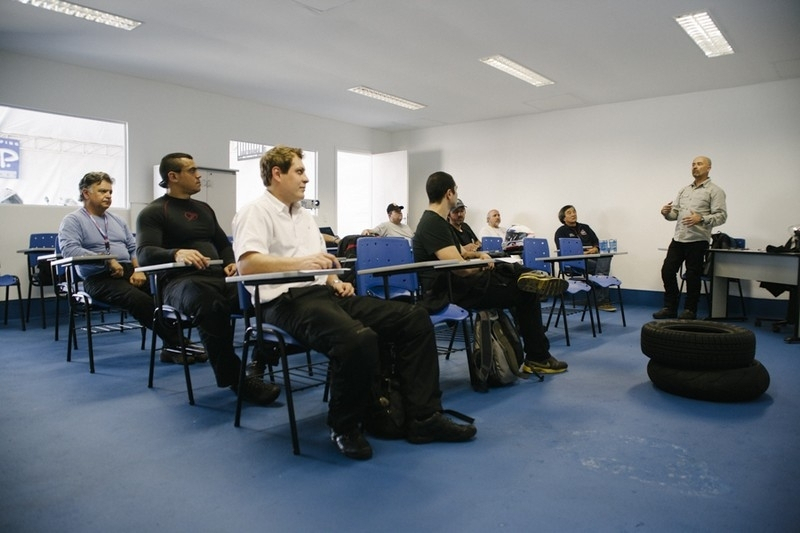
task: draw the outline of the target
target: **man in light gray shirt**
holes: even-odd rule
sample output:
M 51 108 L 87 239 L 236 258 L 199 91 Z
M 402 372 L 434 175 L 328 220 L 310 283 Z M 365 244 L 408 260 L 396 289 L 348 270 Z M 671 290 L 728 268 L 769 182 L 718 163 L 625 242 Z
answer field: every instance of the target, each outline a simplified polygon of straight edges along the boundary
M 387 207 L 387 213 L 389 220 L 380 224 L 372 229 L 365 229 L 361 235 L 371 235 L 383 237 L 404 237 L 412 240 L 415 232 L 406 224 L 402 223 L 403 217 L 402 211 L 404 207 L 391 202 Z
M 712 228 L 723 224 L 727 219 L 726 194 L 722 189 L 710 180 L 709 173 L 712 165 L 709 157 L 699 156 L 693 160 L 691 168 L 694 181 L 680 190 L 675 200 L 663 206 L 660 212 L 667 221 L 677 221 L 673 238 L 669 246 L 661 271 L 664 288 L 664 307 L 652 315 L 657 319 L 670 318 L 695 319 L 700 292 L 703 263 L 710 241 Z M 687 292 L 684 310 L 678 318 L 677 311 L 680 295 L 676 277 L 682 263 L 685 263 L 685 273 Z

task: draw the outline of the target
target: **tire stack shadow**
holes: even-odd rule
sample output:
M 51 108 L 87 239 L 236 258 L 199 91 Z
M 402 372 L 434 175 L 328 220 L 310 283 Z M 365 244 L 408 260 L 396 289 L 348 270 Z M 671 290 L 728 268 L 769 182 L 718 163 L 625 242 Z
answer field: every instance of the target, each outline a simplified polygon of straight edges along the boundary
M 648 376 L 656 387 L 671 394 L 701 400 L 719 402 L 743 402 L 755 400 L 766 391 L 770 383 L 770 378 L 766 369 L 755 357 L 755 334 L 751 331 L 738 325 L 697 320 L 660 320 L 643 324 L 641 332 L 641 351 L 650 358 L 647 368 Z

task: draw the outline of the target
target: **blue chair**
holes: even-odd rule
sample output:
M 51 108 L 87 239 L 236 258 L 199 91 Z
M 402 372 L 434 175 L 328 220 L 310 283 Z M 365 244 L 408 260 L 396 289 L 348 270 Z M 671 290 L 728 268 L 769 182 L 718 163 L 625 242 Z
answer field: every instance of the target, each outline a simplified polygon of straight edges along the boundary
M 21 293 L 20 281 L 18 277 L 14 275 L 0 275 L 0 287 L 5 287 L 4 321 L 4 325 L 8 324 L 9 291 L 11 287 L 15 286 L 17 290 L 17 298 L 19 306 L 19 313 L 22 330 L 26 331 L 26 326 Z
M 481 251 L 488 252 L 503 251 L 502 245 L 504 240 L 501 237 L 487 236 L 481 238 Z
M 622 319 L 623 327 L 626 327 L 626 322 L 621 287 L 621 282 L 616 276 L 593 274 L 586 272 L 586 262 L 580 261 L 584 265 L 578 265 L 576 270 L 576 266 L 572 264 L 572 269 L 578 271 L 578 274 L 586 278 L 591 285 L 608 289 L 615 288 L 617 293 L 617 305 L 619 306 Z M 559 244 L 561 255 L 578 255 L 583 254 L 583 246 L 581 240 L 577 238 L 559 238 Z M 595 305 L 597 314 L 598 330 L 602 334 L 602 327 L 600 321 L 596 298 L 595 299 Z M 574 262 L 565 262 L 571 264 Z
M 386 276 L 358 274 L 358 270 L 414 263 L 413 252 L 407 239 L 400 237 L 362 237 L 357 242 L 356 270 L 357 294 L 364 296 L 371 296 L 386 299 L 403 298 L 414 304 L 420 297 L 420 285 L 416 271 Z M 469 313 L 462 308 L 453 304 L 449 304 L 429 317 L 435 327 L 445 325 L 453 327 L 447 349 L 439 350 L 448 357 L 452 353 L 457 329 L 455 325 L 460 322 L 464 325 L 463 329 L 466 351 L 470 353 L 466 323 Z
M 523 240 L 523 264 L 527 267 L 536 270 L 540 270 L 552 275 L 552 263 L 540 260 L 541 258 L 550 256 L 549 246 L 546 239 L 529 237 Z M 558 327 L 559 318 L 563 319 L 566 344 L 570 347 L 570 342 L 569 331 L 567 323 L 567 314 L 563 294 L 555 297 L 553 304 L 550 308 L 547 322 L 545 326 L 546 331 L 549 327 L 553 313 L 557 305 L 558 313 L 554 327 Z M 585 282 L 573 279 L 567 279 L 568 283 L 567 294 L 574 295 L 583 292 L 588 296 L 591 291 L 591 286 Z M 593 316 L 590 311 L 590 319 L 593 336 L 596 336 Z
M 411 263 L 413 262 L 413 254 L 410 244 L 407 239 L 400 237 L 363 237 L 357 240 L 356 272 L 364 269 Z M 419 287 L 418 279 L 415 273 L 391 275 L 387 279 L 381 276 L 369 275 L 356 275 L 356 293 L 361 296 L 371 296 L 388 299 L 395 299 L 402 298 L 412 302 L 417 300 Z
M 97 334 L 116 332 L 120 333 L 131 330 L 139 330 L 141 334 L 141 349 L 145 350 L 146 330 L 137 320 L 126 320 L 127 314 L 124 310 L 93 298 L 81 288 L 81 280 L 75 267 L 76 261 L 88 262 L 104 260 L 85 257 L 83 258 L 65 258 L 53 261 L 54 267 L 63 267 L 65 271 L 65 283 L 69 305 L 69 322 L 68 331 L 67 362 L 71 362 L 73 349 L 78 349 L 77 336 L 78 332 L 82 331 L 86 333 L 90 373 L 95 373 L 94 347 L 93 336 Z M 105 323 L 105 313 L 120 312 L 119 322 Z M 93 317 L 96 313 L 103 317 L 100 323 L 93 322 Z M 82 325 L 78 325 L 78 319 L 83 319 Z
M 51 272 L 49 266 L 45 269 L 40 262 L 40 257 L 54 252 L 57 239 L 57 233 L 32 233 L 29 238 L 29 247 L 25 252 L 27 259 L 28 282 L 29 282 L 27 298 L 27 309 L 25 319 L 29 323 L 33 287 L 38 287 L 42 319 L 42 329 L 46 328 L 44 287 L 52 285 Z
M 326 386 L 322 401 L 327 401 L 329 389 L 331 368 L 327 360 L 312 364 L 311 350 L 284 330 L 274 325 L 263 322 L 259 294 L 259 285 L 254 283 L 256 305 L 242 282 L 237 282 L 239 298 L 245 325 L 245 330 L 239 380 L 239 390 L 243 390 L 245 380 L 247 376 L 248 357 L 250 348 L 254 348 L 254 361 L 256 352 L 264 357 L 272 350 L 276 355 L 272 361 L 262 361 L 268 371 L 270 379 L 274 382 L 275 378 L 273 367 L 276 358 L 280 364 L 287 409 L 289 418 L 293 452 L 296 455 L 300 454 L 299 440 L 294 406 L 293 393 L 313 387 L 322 385 Z M 288 356 L 300 353 L 306 353 L 305 366 L 289 366 Z M 237 394 L 237 401 L 234 425 L 240 427 L 242 404 L 242 396 Z M 314 367 L 324 370 L 315 375 Z

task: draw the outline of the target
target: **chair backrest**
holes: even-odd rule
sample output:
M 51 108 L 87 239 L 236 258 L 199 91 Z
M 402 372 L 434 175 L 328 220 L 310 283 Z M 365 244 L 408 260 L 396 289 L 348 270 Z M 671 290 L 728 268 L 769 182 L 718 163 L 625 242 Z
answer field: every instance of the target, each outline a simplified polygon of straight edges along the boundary
M 481 238 L 481 250 L 485 252 L 498 251 L 502 251 L 503 239 L 500 237 L 490 236 L 486 236 Z
M 579 238 L 559 238 L 559 256 L 582 255 L 584 252 L 582 242 Z M 575 260 L 573 261 L 566 261 L 559 263 L 560 267 L 560 271 L 569 273 L 570 271 L 577 272 L 583 272 L 586 267 L 584 260 Z
M 409 241 L 402 237 L 363 237 L 357 240 L 356 272 L 364 269 L 413 263 L 413 253 Z M 383 277 L 371 275 L 357 275 L 357 294 L 363 296 L 371 293 L 382 296 L 384 292 L 384 282 Z M 389 277 L 389 284 L 392 289 L 406 291 L 413 297 L 418 291 L 418 280 L 415 273 L 393 275 Z
M 536 270 L 540 270 L 552 275 L 552 263 L 541 261 L 540 258 L 545 257 L 549 257 L 550 253 L 547 240 L 542 238 L 527 237 L 523 241 L 523 252 L 522 254 L 524 266 Z

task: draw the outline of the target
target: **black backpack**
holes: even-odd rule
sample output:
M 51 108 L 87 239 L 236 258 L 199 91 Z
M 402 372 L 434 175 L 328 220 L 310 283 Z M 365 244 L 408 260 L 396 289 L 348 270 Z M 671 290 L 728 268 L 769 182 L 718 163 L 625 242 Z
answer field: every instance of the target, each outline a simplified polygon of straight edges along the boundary
M 474 334 L 475 338 L 470 367 L 472 386 L 477 392 L 487 392 L 488 388 L 509 385 L 514 382 L 521 376 L 520 367 L 524 359 L 523 347 L 517 329 L 503 309 L 479 311 L 474 326 Z

